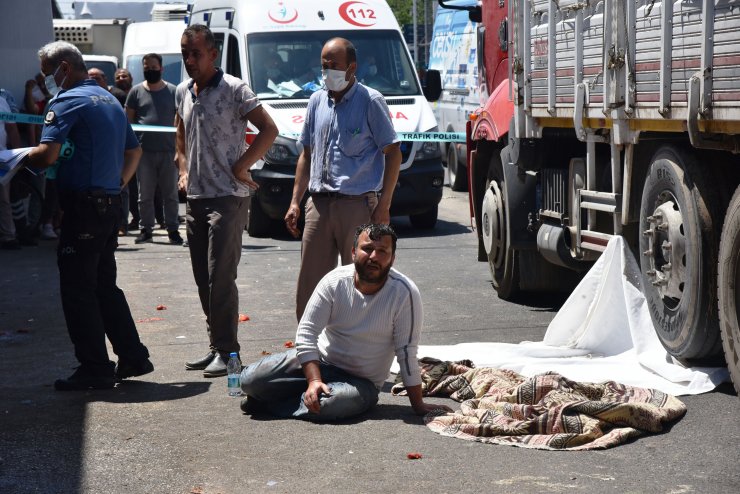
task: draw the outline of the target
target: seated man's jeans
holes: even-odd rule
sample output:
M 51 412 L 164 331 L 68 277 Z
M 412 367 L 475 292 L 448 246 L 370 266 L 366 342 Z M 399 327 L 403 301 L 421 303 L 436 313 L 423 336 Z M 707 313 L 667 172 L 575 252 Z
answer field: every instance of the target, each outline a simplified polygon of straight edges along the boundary
M 377 403 L 379 391 L 372 382 L 367 379 L 354 376 L 332 365 L 320 364 L 321 379 L 331 390 L 331 394 L 320 396 L 320 413 L 311 413 L 304 404 L 304 394 L 307 388 L 307 382 L 294 348 L 286 352 L 267 356 L 245 368 L 241 375 L 241 389 L 248 397 L 251 409 L 282 418 L 295 418 L 313 421 L 332 421 L 356 416 L 368 410 Z

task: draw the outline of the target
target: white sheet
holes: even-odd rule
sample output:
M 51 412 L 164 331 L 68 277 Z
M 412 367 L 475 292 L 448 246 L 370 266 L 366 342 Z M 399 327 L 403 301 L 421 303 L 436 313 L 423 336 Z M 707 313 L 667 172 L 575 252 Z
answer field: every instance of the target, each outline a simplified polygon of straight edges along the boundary
M 551 371 L 557 372 L 570 379 L 586 382 L 599 382 L 611 380 L 630 385 L 656 389 L 678 396 L 708 392 L 730 378 L 726 368 L 686 368 L 674 360 L 663 348 L 654 330 L 645 299 L 640 290 L 640 270 L 631 252 L 621 237 L 612 237 L 605 251 L 570 296 L 550 324 L 542 342 L 525 342 L 514 344 L 477 342 L 443 346 L 420 346 L 417 356 L 451 360 L 471 359 L 477 367 L 507 368 L 526 376 Z M 395 362 L 393 372 L 398 370 Z

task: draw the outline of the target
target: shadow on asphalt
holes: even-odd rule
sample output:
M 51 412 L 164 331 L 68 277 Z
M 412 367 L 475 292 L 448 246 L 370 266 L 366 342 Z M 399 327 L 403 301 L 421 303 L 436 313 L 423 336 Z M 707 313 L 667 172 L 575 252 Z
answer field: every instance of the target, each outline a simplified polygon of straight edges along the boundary
M 505 302 L 529 308 L 534 312 L 558 312 L 569 296 L 569 294 L 528 293 L 530 294 L 518 294 Z M 489 278 L 488 282 L 495 293 L 493 282 Z
M 400 238 L 421 238 L 447 236 L 473 232 L 470 226 L 454 222 L 447 221 L 439 219 L 434 228 L 426 229 L 416 229 L 410 222 L 407 217 L 392 217 L 391 224 Z M 287 230 L 281 222 L 273 222 L 268 235 L 263 238 L 285 241 L 300 241 L 300 238 L 294 238 Z
M 100 401 L 114 403 L 140 403 L 168 401 L 188 398 L 208 392 L 212 382 L 186 382 L 164 383 L 125 380 L 114 389 L 103 393 L 90 393 L 87 401 Z
M 352 418 L 339 421 L 323 422 L 318 422 L 323 425 L 344 426 L 354 425 L 369 421 L 382 421 L 386 420 L 393 421 L 401 421 L 412 424 L 423 424 L 423 418 L 414 414 L 410 405 L 381 404 L 378 404 L 369 411 L 359 416 Z M 262 413 L 254 413 L 249 417 L 253 420 L 266 422 L 271 421 L 296 420 L 291 418 L 281 418 Z

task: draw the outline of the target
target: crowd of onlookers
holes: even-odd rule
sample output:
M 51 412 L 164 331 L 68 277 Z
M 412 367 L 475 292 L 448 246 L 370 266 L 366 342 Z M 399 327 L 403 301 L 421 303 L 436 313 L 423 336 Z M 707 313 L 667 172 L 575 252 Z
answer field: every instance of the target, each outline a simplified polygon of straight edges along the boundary
M 140 232 L 135 243 L 151 242 L 153 238 L 152 231 L 155 226 L 167 230 L 169 243 L 184 244 L 178 230 L 179 224 L 185 221 L 178 213 L 177 166 L 174 160 L 174 133 L 137 133 L 146 155 L 141 161 L 138 175 L 122 190 L 121 225 L 119 235 Z M 30 180 L 43 197 L 42 204 L 20 204 L 13 208 L 10 185 L 0 185 L 0 248 L 14 250 L 26 246 L 38 245 L 40 240 L 54 240 L 58 238 L 61 215 L 56 185 L 57 163 L 35 177 L 24 176 L 23 180 Z M 125 110 L 131 123 L 145 123 L 171 126 L 174 122 L 175 86 L 161 79 L 162 68 L 160 55 L 152 53 L 144 57 L 145 82 L 133 86 L 133 77 L 126 68 L 116 70 L 113 84 L 108 83 L 105 73 L 98 68 L 89 68 L 88 76 L 113 95 Z M 47 106 L 52 97 L 46 87 L 43 74 L 39 73 L 26 82 L 23 98 L 20 102 L 7 90 L 0 88 L 0 111 L 45 116 Z M 37 124 L 0 122 L 0 150 L 38 145 L 41 134 L 41 126 Z M 28 229 L 24 210 L 36 208 L 38 222 Z M 152 165 L 151 153 L 159 153 L 160 162 Z M 142 102 L 156 103 L 157 107 L 153 109 Z M 156 94 L 156 101 L 147 100 L 148 95 Z M 139 213 L 143 205 L 145 218 Z M 133 92 L 137 97 L 128 97 Z M 31 200 L 40 200 L 33 196 Z

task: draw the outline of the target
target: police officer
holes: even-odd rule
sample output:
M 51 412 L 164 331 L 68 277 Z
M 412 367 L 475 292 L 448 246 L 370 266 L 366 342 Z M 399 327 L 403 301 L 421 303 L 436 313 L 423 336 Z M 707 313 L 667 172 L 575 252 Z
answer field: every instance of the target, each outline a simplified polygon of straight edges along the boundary
M 54 97 L 49 104 L 39 145 L 28 154 L 28 166 L 45 169 L 59 159 L 57 179 L 61 205 L 64 212 L 58 249 L 58 259 L 62 305 L 68 330 L 80 365 L 70 377 L 55 381 L 55 389 L 62 391 L 113 388 L 117 380 L 153 372 L 147 348 L 141 342 L 124 294 L 116 284 L 116 267 L 114 255 L 120 221 L 120 191 L 135 172 L 141 153 L 138 142 L 118 101 L 89 77 L 80 51 L 70 43 L 59 41 L 45 45 L 38 52 L 47 88 Z M 116 365 L 109 360 L 105 341 L 106 335 L 119 359 Z

